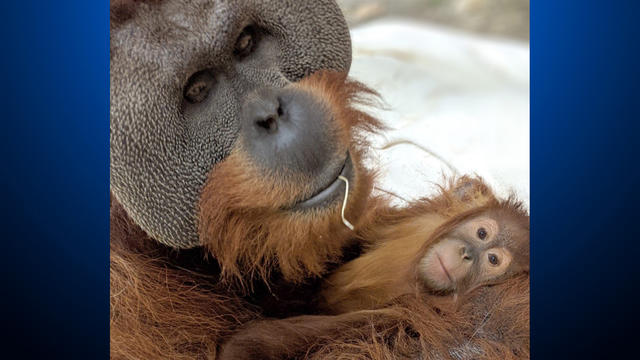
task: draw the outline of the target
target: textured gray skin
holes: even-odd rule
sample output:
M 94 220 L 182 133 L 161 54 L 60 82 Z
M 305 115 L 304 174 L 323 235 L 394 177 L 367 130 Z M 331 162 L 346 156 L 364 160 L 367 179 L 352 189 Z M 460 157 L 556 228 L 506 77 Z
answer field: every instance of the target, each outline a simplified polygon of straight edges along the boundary
M 266 86 L 281 87 L 319 69 L 348 70 L 351 62 L 351 46 L 348 29 L 338 6 L 332 0 L 272 0 L 188 1 L 172 0 L 136 4 L 136 15 L 131 19 L 111 27 L 110 57 L 110 105 L 111 191 L 134 221 L 152 237 L 163 244 L 176 248 L 188 248 L 201 245 L 197 232 L 198 220 L 198 202 L 201 190 L 213 166 L 229 154 L 238 136 L 240 114 L 246 97 Z M 216 84 L 205 101 L 198 104 L 184 103 L 183 89 L 190 76 L 203 69 L 209 69 L 215 74 Z M 233 55 L 234 44 L 242 29 L 250 23 L 266 30 L 254 54 L 239 62 Z

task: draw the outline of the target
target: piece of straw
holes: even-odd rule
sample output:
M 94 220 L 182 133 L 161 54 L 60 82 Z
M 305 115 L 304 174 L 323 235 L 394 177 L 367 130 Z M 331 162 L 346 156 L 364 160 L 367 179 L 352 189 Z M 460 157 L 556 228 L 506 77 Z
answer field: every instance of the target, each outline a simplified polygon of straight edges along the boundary
M 338 178 L 343 181 L 345 182 L 345 194 L 342 207 L 341 213 L 341 217 L 344 224 L 348 228 L 353 231 L 354 230 L 354 226 L 347 220 L 346 219 L 344 214 L 348 198 L 349 188 L 349 182 L 347 178 L 339 174 Z

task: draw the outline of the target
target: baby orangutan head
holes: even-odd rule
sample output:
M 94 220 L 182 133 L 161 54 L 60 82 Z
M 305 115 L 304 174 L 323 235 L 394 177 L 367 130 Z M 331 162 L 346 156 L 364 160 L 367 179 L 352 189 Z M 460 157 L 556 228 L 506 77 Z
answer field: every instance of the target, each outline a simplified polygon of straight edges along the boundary
M 423 256 L 417 262 L 417 276 L 428 291 L 441 294 L 458 293 L 464 294 L 480 286 L 498 283 L 518 273 L 529 271 L 529 217 L 514 201 L 505 201 L 471 211 L 453 219 L 436 230 Z

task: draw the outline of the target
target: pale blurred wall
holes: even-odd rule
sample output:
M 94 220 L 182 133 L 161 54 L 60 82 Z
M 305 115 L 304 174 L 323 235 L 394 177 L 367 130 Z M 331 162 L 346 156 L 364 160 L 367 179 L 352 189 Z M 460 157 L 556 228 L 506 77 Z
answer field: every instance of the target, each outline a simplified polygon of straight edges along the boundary
M 419 21 L 425 21 L 475 32 L 522 40 L 529 42 L 529 0 L 337 0 L 343 11 L 350 26 L 355 26 L 379 18 L 389 16 L 406 18 Z
M 500 197 L 513 192 L 528 205 L 529 189 L 529 2 L 520 0 L 338 0 L 351 27 L 353 58 L 350 75 L 381 93 L 387 110 L 367 109 L 391 128 L 372 140 L 373 166 L 379 172 L 378 187 L 407 199 L 413 199 L 434 193 L 443 176 L 473 174 L 481 175 Z M 390 143 L 396 145 L 385 150 Z

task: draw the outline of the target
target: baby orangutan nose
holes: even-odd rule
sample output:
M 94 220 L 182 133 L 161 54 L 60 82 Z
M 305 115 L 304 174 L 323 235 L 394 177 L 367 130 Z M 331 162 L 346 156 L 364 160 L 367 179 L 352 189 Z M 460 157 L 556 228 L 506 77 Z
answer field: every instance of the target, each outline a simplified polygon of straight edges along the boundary
M 245 139 L 244 143 L 250 155 L 262 166 L 267 169 L 311 176 L 316 176 L 326 168 L 335 155 L 334 142 L 330 129 L 332 118 L 330 113 L 325 106 L 310 93 L 299 89 L 291 88 L 263 88 L 249 95 L 243 109 L 243 116 L 242 135 Z
M 469 247 L 465 245 L 461 245 L 459 251 L 462 258 L 462 260 L 468 261 L 472 261 L 473 259 Z

